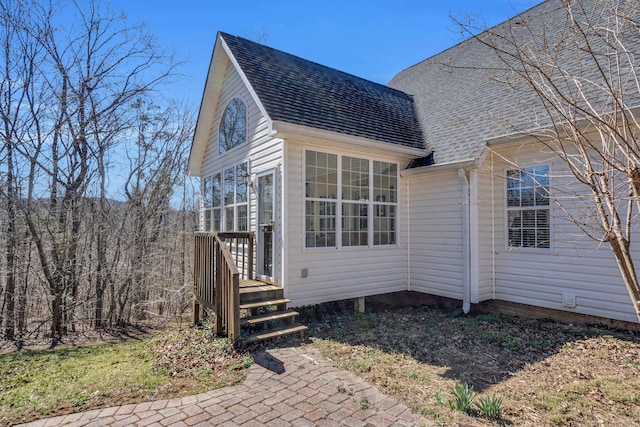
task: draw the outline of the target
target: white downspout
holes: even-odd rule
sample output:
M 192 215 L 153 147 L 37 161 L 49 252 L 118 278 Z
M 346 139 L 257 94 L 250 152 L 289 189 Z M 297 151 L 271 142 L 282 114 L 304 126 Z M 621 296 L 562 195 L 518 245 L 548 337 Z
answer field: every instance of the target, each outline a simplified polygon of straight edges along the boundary
M 462 194 L 462 257 L 463 279 L 463 301 L 462 310 L 465 315 L 470 312 L 470 262 L 469 235 L 470 231 L 469 212 L 470 207 L 469 182 L 466 172 L 462 167 L 458 171 L 458 176 L 462 183 L 461 196 Z
M 407 224 L 407 256 L 408 262 L 407 266 L 408 270 L 408 284 L 407 290 L 411 292 L 411 227 L 410 204 L 410 180 L 406 179 L 406 194 Z
M 493 153 L 492 151 L 490 160 L 491 162 L 491 229 L 491 251 L 492 259 L 491 257 L 492 277 L 492 299 L 495 300 L 496 298 L 496 243 L 495 220 L 496 203 L 495 196 L 495 185 L 494 162 Z

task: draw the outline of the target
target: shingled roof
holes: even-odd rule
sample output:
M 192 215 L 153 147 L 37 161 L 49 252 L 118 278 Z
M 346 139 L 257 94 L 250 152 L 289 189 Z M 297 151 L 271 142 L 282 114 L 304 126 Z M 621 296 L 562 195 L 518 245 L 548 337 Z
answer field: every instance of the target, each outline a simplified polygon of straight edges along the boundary
M 420 149 L 425 148 L 412 97 L 401 91 L 357 77 L 239 37 L 224 33 L 220 33 L 267 112 L 272 120 L 279 121 Z
M 626 105 L 634 107 L 640 106 L 640 99 L 634 77 L 625 74 L 634 59 L 618 62 L 615 56 L 607 56 L 615 48 L 602 49 L 597 58 L 598 66 L 580 45 L 579 35 L 572 39 L 572 35 L 579 33 L 571 28 L 567 17 L 566 2 L 562 0 L 547 0 L 473 38 L 464 41 L 401 72 L 387 84 L 413 96 L 425 139 L 427 150 L 434 153 L 433 164 L 457 163 L 479 159 L 488 143 L 509 135 L 527 135 L 551 125 L 550 119 L 536 92 L 504 63 L 505 54 L 501 60 L 490 45 L 491 40 L 501 40 L 501 36 L 523 46 L 543 63 L 544 55 L 552 53 L 556 63 L 548 62 L 555 68 L 556 84 L 565 94 L 573 94 L 578 103 L 582 102 L 582 92 L 571 92 L 579 83 L 594 111 L 616 111 L 615 102 L 622 97 L 611 97 L 598 67 L 606 68 L 615 63 L 619 70 L 609 72 L 616 91 L 623 91 Z M 595 38 L 592 27 L 587 30 L 591 45 L 595 50 L 613 35 L 607 35 L 607 20 L 620 19 L 608 13 L 605 2 L 594 0 L 583 0 L 572 5 L 571 12 L 579 22 L 590 22 L 602 31 L 602 39 Z M 623 41 L 630 52 L 639 52 L 640 44 L 636 26 L 628 25 L 631 32 Z M 625 17 L 630 22 L 639 22 L 640 10 L 629 3 L 624 11 L 631 10 L 636 15 Z M 512 49 L 506 44 L 502 48 L 508 51 Z M 617 71 L 623 76 L 618 80 Z M 488 40 L 485 45 L 480 39 Z M 562 87 L 568 83 L 570 88 Z

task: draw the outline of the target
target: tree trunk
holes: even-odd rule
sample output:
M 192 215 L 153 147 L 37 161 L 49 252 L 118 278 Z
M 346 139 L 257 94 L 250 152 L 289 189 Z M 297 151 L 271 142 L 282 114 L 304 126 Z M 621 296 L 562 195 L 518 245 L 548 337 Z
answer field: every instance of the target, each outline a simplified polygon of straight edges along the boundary
M 624 283 L 631 297 L 637 316 L 640 322 L 640 285 L 633 261 L 630 251 L 630 246 L 628 242 L 624 240 L 621 236 L 614 235 L 609 238 L 609 242 L 614 255 Z
M 15 302 L 16 280 L 15 276 L 16 270 L 16 255 L 18 240 L 16 236 L 17 231 L 16 224 L 16 195 L 14 179 L 13 146 L 8 137 L 9 125 L 5 120 L 5 130 L 7 137 L 5 141 L 5 145 L 7 152 L 7 178 L 6 182 L 7 192 L 7 211 L 8 219 L 6 265 L 6 284 L 4 292 L 4 302 L 5 316 L 4 335 L 5 339 L 12 341 L 15 339 Z
M 24 246 L 23 255 L 25 259 L 25 263 L 22 267 L 23 273 L 21 280 L 22 285 L 18 295 L 17 320 L 18 341 L 22 341 L 26 331 L 27 323 L 27 315 L 28 311 L 27 309 L 29 284 L 29 274 L 31 267 L 31 245 L 28 239 L 28 234 L 25 232 L 24 239 Z
M 61 291 L 56 291 L 51 297 L 51 311 L 52 315 L 51 328 L 51 333 L 50 337 L 55 340 L 61 339 L 64 334 L 63 325 L 62 300 Z

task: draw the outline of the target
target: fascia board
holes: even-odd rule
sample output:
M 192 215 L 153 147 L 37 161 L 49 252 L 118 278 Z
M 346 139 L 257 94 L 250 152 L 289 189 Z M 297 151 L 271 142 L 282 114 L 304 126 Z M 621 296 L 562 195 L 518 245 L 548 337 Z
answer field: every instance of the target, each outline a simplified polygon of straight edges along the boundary
M 202 163 L 208 142 L 209 134 L 213 122 L 224 75 L 228 58 L 223 52 L 223 50 L 220 46 L 220 36 L 218 35 L 213 50 L 198 115 L 190 152 L 186 174 L 189 176 L 201 176 Z
M 261 113 L 267 120 L 270 130 L 272 122 L 265 108 L 222 36 L 218 34 L 215 42 L 202 100 L 199 111 L 188 163 L 187 176 L 201 176 L 202 162 L 209 139 L 209 134 L 212 127 L 218 102 L 219 96 L 228 62 L 232 63 Z
M 273 121 L 271 136 L 286 139 L 290 138 L 295 139 L 301 142 L 318 143 L 322 140 L 330 145 L 330 143 L 348 144 L 370 152 L 377 152 L 387 154 L 392 154 L 416 157 L 420 157 L 427 154 L 427 150 L 402 146 L 365 138 L 310 127 L 301 125 L 293 124 L 281 121 Z
M 459 161 L 454 162 L 439 164 L 408 169 L 404 169 L 400 171 L 400 177 L 408 177 L 427 174 L 434 173 L 453 171 L 460 169 L 467 169 L 476 168 L 478 164 L 477 159 L 471 159 L 467 160 Z

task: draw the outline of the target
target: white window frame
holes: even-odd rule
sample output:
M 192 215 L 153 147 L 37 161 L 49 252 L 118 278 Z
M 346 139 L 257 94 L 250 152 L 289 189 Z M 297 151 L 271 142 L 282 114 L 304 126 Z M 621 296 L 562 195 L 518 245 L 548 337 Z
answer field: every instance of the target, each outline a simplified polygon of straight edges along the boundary
M 339 197 L 340 188 L 339 184 L 341 180 L 340 177 L 341 172 L 340 167 L 340 155 L 324 151 L 312 150 L 304 150 L 303 157 L 302 183 L 303 199 L 303 204 L 302 208 L 303 216 L 302 226 L 303 232 L 302 231 L 303 248 L 310 250 L 315 250 L 336 249 L 339 245 L 339 230 L 338 223 L 341 217 L 341 209 Z M 330 156 L 336 156 L 336 181 L 335 188 L 336 194 L 331 193 L 326 195 L 328 197 L 308 197 L 306 193 L 307 189 L 306 185 L 307 159 L 308 152 L 314 152 L 324 154 Z M 335 234 L 334 239 L 335 245 L 327 246 L 307 246 L 307 202 L 318 203 L 318 214 L 317 218 L 319 223 L 323 221 L 331 219 L 331 215 L 327 215 L 325 211 L 320 211 L 324 208 L 319 204 L 327 203 L 336 207 L 333 210 L 333 229 L 327 230 Z
M 221 172 L 222 190 L 221 199 L 222 203 L 221 210 L 221 231 L 228 232 L 242 232 L 249 231 L 250 227 L 250 207 L 249 202 L 250 196 L 248 183 L 250 174 L 249 163 L 250 162 L 246 161 L 224 169 Z M 225 178 L 227 171 L 233 171 L 233 199 L 231 203 L 228 203 L 226 199 Z M 242 230 L 239 229 L 238 224 L 238 212 L 240 207 L 246 207 L 247 217 L 246 228 Z M 241 184 L 245 186 L 246 192 L 246 197 L 244 201 L 238 201 L 238 193 L 239 179 L 244 179 L 244 176 L 247 176 L 246 181 Z M 231 230 L 227 225 L 227 214 L 228 210 L 233 210 L 233 216 Z M 242 165 L 246 165 L 246 175 L 238 177 L 238 170 Z
M 202 178 L 200 192 L 201 190 L 201 197 L 202 223 L 200 227 L 201 231 L 208 232 L 212 230 L 212 217 L 213 213 L 212 198 L 212 191 L 211 191 L 213 176 L 209 175 Z
M 353 250 L 398 247 L 399 233 L 399 222 L 400 218 L 399 211 L 399 200 L 400 188 L 399 165 L 392 161 L 364 157 L 347 153 L 339 153 L 326 150 L 309 148 L 303 150 L 302 186 L 303 190 L 303 201 L 302 210 L 304 218 L 302 226 L 302 243 L 304 250 L 325 250 L 330 249 Z M 319 198 L 306 196 L 306 177 L 308 152 L 337 155 L 337 181 L 336 185 L 337 191 L 336 198 Z M 307 246 L 306 207 L 308 201 L 335 203 L 335 246 Z M 369 176 L 368 195 L 367 200 L 353 200 L 343 197 L 343 161 L 345 157 L 355 158 L 368 161 L 369 165 L 368 178 Z M 343 245 L 342 213 L 344 204 L 367 204 L 367 245 Z M 374 200 L 374 162 L 386 163 L 396 165 L 395 188 L 395 200 Z M 380 232 L 374 229 L 374 223 L 376 218 L 375 211 L 382 208 L 389 214 L 391 209 L 395 210 L 394 223 L 394 229 L 385 231 L 394 234 L 394 243 L 374 244 L 375 234 Z
M 247 141 L 248 137 L 247 133 L 248 125 L 248 106 L 244 99 L 240 96 L 236 96 L 228 101 L 218 122 L 218 155 L 221 156 L 227 153 L 232 151 L 238 147 L 244 145 Z M 222 134 L 222 125 L 227 113 L 227 111 L 232 102 L 236 101 L 236 100 L 240 101 L 244 107 L 244 133 L 243 140 L 233 146 L 229 147 L 222 151 L 222 147 L 220 135 Z
M 203 223 L 202 230 L 216 232 L 229 231 L 250 231 L 251 223 L 250 191 L 248 183 L 250 175 L 250 163 L 245 161 L 207 176 L 202 179 L 201 190 L 201 195 L 203 214 Z M 225 172 L 229 170 L 233 170 L 233 202 L 227 203 L 225 199 Z M 238 211 L 241 206 L 246 206 L 247 217 L 246 230 L 238 230 Z M 217 175 L 220 181 L 220 204 L 216 205 L 213 194 L 214 180 Z M 243 201 L 238 201 L 238 180 L 243 178 L 243 184 L 246 189 L 246 199 Z M 233 209 L 233 223 L 231 229 L 227 229 L 226 225 L 227 215 L 227 209 Z M 209 204 L 203 203 L 206 199 L 204 194 L 207 189 L 206 181 L 209 181 Z M 216 228 L 214 225 L 214 216 L 218 211 L 220 219 L 220 226 Z M 242 165 L 246 165 L 246 175 L 239 177 L 238 174 L 239 169 Z
M 552 186 L 552 168 L 550 163 L 542 163 L 538 164 L 527 164 L 521 167 L 504 168 L 505 183 L 503 188 L 504 194 L 504 246 L 507 251 L 514 252 L 545 253 L 553 253 L 553 201 L 550 195 L 548 197 L 549 205 L 537 206 L 509 206 L 508 185 L 508 178 L 509 172 L 516 171 L 524 171 L 535 168 L 544 167 L 548 167 L 548 185 L 547 190 L 550 194 Z M 510 245 L 510 235 L 509 212 L 518 211 L 531 211 L 546 210 L 548 213 L 548 225 L 549 247 L 536 247 L 514 246 Z

